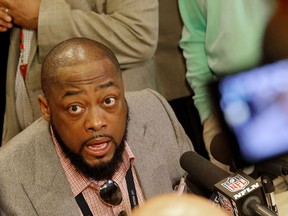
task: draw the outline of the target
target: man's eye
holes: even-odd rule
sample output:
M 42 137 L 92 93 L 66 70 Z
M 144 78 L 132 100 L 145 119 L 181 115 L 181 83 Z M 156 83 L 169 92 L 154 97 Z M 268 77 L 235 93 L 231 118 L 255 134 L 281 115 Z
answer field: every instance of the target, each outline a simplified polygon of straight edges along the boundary
M 115 105 L 116 101 L 116 99 L 111 97 L 110 98 L 106 98 L 104 101 L 104 105 L 108 107 Z
M 73 114 L 78 114 L 82 112 L 83 110 L 83 108 L 77 105 L 73 105 L 69 107 L 68 111 Z

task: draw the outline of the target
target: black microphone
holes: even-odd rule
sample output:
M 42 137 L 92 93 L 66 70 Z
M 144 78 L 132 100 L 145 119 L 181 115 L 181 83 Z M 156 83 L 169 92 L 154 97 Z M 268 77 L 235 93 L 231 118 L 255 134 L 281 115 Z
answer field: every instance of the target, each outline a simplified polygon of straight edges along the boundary
M 183 169 L 187 172 L 189 177 L 216 194 L 218 197 L 218 201 L 220 205 L 224 208 L 232 215 L 252 215 L 275 216 L 276 214 L 267 208 L 265 197 L 261 183 L 255 180 L 249 176 L 244 173 L 236 173 L 232 175 L 213 164 L 195 152 L 189 151 L 183 154 L 180 159 L 180 164 Z
M 183 154 L 180 158 L 180 164 L 183 169 L 190 175 L 191 179 L 203 186 L 203 187 L 207 189 L 212 193 L 213 193 L 214 189 L 214 185 L 220 181 L 230 176 L 230 173 L 227 172 L 218 167 L 210 162 L 206 159 L 195 152 L 191 151 L 188 151 Z

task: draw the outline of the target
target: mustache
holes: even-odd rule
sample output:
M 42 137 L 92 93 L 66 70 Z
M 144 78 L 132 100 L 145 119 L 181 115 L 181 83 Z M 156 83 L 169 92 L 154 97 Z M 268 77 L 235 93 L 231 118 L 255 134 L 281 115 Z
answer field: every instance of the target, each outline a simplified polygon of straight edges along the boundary
M 96 138 L 104 138 L 102 137 L 109 138 L 111 140 L 114 145 L 118 145 L 117 144 L 113 136 L 106 134 L 102 134 L 98 135 L 94 135 L 86 140 L 81 144 L 80 152 L 82 152 L 83 149 L 88 142 Z

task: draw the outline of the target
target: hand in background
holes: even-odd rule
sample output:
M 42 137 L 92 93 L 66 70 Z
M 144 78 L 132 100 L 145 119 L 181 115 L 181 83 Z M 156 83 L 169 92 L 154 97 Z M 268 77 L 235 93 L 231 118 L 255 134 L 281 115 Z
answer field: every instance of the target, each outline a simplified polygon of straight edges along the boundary
M 12 21 L 12 17 L 7 13 L 10 11 L 6 9 L 8 8 L 0 7 L 0 32 L 5 32 L 9 29 L 13 27 Z
M 12 16 L 13 23 L 19 26 L 21 26 L 28 29 L 37 29 L 38 23 L 38 19 L 40 3 L 40 0 L 0 0 L 0 7 L 2 8 L 2 12 L 0 16 L 0 20 L 1 20 L 0 24 L 1 26 L 2 22 L 7 25 L 8 25 L 6 20 L 6 24 L 5 22 L 4 15 L 6 9 L 8 9 L 8 14 L 11 18 Z M 2 25 L 3 27 L 6 25 Z

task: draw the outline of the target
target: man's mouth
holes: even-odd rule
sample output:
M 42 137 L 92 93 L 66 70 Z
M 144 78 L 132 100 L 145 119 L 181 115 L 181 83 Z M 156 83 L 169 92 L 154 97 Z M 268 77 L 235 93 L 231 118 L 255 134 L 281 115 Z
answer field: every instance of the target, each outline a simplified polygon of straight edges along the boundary
M 105 155 L 109 152 L 111 145 L 112 142 L 110 138 L 104 137 L 98 137 L 100 138 L 95 138 L 87 142 L 85 145 L 86 152 L 90 155 L 100 157 Z

